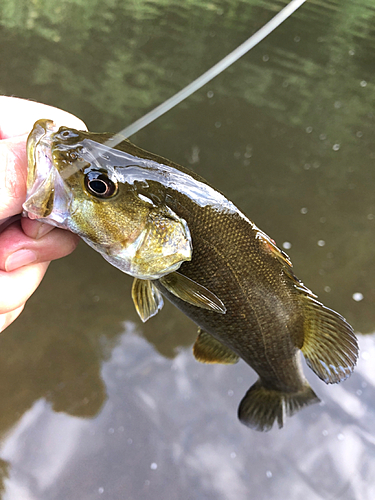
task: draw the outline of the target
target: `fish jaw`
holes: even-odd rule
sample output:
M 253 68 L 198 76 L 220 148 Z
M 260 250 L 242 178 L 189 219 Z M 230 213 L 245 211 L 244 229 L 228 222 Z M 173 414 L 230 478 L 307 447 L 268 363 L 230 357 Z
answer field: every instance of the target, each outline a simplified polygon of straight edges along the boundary
M 28 173 L 27 182 L 27 191 L 26 200 L 23 205 L 23 216 L 53 225 L 65 229 L 69 229 L 69 219 L 70 197 L 65 187 L 64 182 L 54 165 L 52 157 L 52 136 L 59 129 L 52 120 L 38 120 L 35 125 L 27 140 Z

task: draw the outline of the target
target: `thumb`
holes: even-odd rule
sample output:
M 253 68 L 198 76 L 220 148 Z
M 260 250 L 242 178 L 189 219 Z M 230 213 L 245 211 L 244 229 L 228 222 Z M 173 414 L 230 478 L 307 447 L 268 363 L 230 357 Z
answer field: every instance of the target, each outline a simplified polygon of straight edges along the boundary
M 26 194 L 27 166 L 26 147 L 27 135 L 0 140 L 0 220 L 18 214 L 22 211 L 22 204 L 25 200 Z

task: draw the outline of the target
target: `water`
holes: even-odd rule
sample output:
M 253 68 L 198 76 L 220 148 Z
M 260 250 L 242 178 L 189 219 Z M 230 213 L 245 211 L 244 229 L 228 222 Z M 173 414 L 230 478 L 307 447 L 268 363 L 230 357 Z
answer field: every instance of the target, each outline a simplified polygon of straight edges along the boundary
M 324 404 L 309 407 L 287 421 L 285 428 L 260 435 L 239 424 L 236 415 L 238 403 L 257 376 L 244 362 L 231 367 L 200 365 L 190 353 L 197 327 L 170 305 L 143 326 L 137 316 L 130 297 L 131 281 L 83 244 L 72 256 L 52 264 L 45 279 L 22 315 L 0 338 L 0 470 L 3 500 L 118 499 L 210 499 L 241 500 L 317 499 L 372 500 L 375 494 L 374 474 L 375 348 L 373 334 L 375 327 L 375 267 L 373 258 L 375 213 L 374 180 L 374 11 L 371 0 L 345 1 L 310 1 L 272 35 L 201 91 L 132 138 L 136 144 L 192 168 L 227 196 L 291 255 L 296 273 L 325 303 L 345 316 L 360 335 L 361 355 L 356 372 L 343 384 L 327 387 L 306 368 L 306 375 Z M 68 1 L 38 3 L 4 0 L 0 7 L 0 93 L 30 98 L 69 110 L 85 120 L 90 130 L 116 132 L 183 87 L 266 23 L 286 3 L 272 0 L 195 2 Z

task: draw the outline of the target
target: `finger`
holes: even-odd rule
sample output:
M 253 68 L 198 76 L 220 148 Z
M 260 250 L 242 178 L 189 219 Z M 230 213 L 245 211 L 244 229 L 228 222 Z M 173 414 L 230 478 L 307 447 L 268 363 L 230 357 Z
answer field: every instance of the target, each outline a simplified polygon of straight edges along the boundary
M 6 228 L 0 236 L 0 270 L 9 272 L 32 263 L 44 262 L 54 260 L 65 256 L 71 253 L 76 247 L 79 240 L 78 236 L 68 231 L 55 228 L 51 231 L 38 239 L 31 238 L 24 233 L 19 222 L 17 222 Z
M 22 267 L 14 271 L 8 272 L 0 271 L 0 314 L 5 314 L 10 313 L 21 307 L 28 299 L 36 289 L 40 283 L 48 267 L 49 262 L 40 263 Z
M 35 121 L 42 118 L 51 119 L 58 125 L 63 125 L 84 130 L 88 130 L 82 120 L 62 110 L 42 104 L 12 97 L 0 96 L 0 111 L 1 115 L 0 130 L 0 147 L 0 219 L 4 219 L 21 212 L 23 203 L 26 197 L 26 190 L 27 168 L 26 145 L 27 135 L 31 130 Z
M 30 219 L 24 216 L 21 220 L 21 226 L 23 231 L 25 235 L 33 239 L 39 239 L 54 229 L 53 225 Z
M 0 333 L 4 331 L 20 314 L 22 311 L 25 305 L 21 305 L 21 306 L 14 310 L 7 313 L 1 314 L 0 315 Z
M 22 211 L 22 204 L 25 200 L 26 196 L 27 165 L 26 150 L 26 136 L 14 138 L 0 141 L 0 218 L 3 219 L 14 215 Z
M 66 126 L 75 128 L 81 130 L 87 130 L 86 126 L 82 120 L 67 112 L 57 108 L 36 102 L 18 98 L 5 96 L 0 96 L 1 123 L 0 126 L 0 139 L 4 139 L 29 133 L 36 121 L 40 119 L 51 119 L 59 126 Z

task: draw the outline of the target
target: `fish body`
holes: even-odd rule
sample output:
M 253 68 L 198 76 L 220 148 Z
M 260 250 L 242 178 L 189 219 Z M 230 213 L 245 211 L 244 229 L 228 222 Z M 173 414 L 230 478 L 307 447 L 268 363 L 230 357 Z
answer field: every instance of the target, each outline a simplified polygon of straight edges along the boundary
M 29 163 L 28 197 L 24 207 L 27 216 L 75 231 L 110 262 L 134 277 L 132 296 L 139 315 L 145 321 L 160 310 L 165 296 L 198 325 L 198 337 L 193 349 L 195 357 L 202 362 L 235 363 L 240 357 L 257 372 L 259 379 L 249 390 L 239 406 L 239 418 L 245 425 L 260 430 L 269 430 L 276 421 L 281 428 L 287 415 L 292 415 L 301 408 L 319 400 L 307 382 L 301 368 L 300 351 L 302 351 L 309 366 L 325 383 L 334 383 L 345 379 L 352 371 L 358 357 L 358 345 L 351 326 L 338 314 L 318 302 L 315 295 L 295 277 L 289 257 L 230 201 L 198 175 L 166 159 L 145 151 L 125 140 L 114 149 L 110 147 L 110 135 L 77 131 L 63 127 L 56 131 L 50 122 L 44 120 L 36 123 L 28 141 Z

